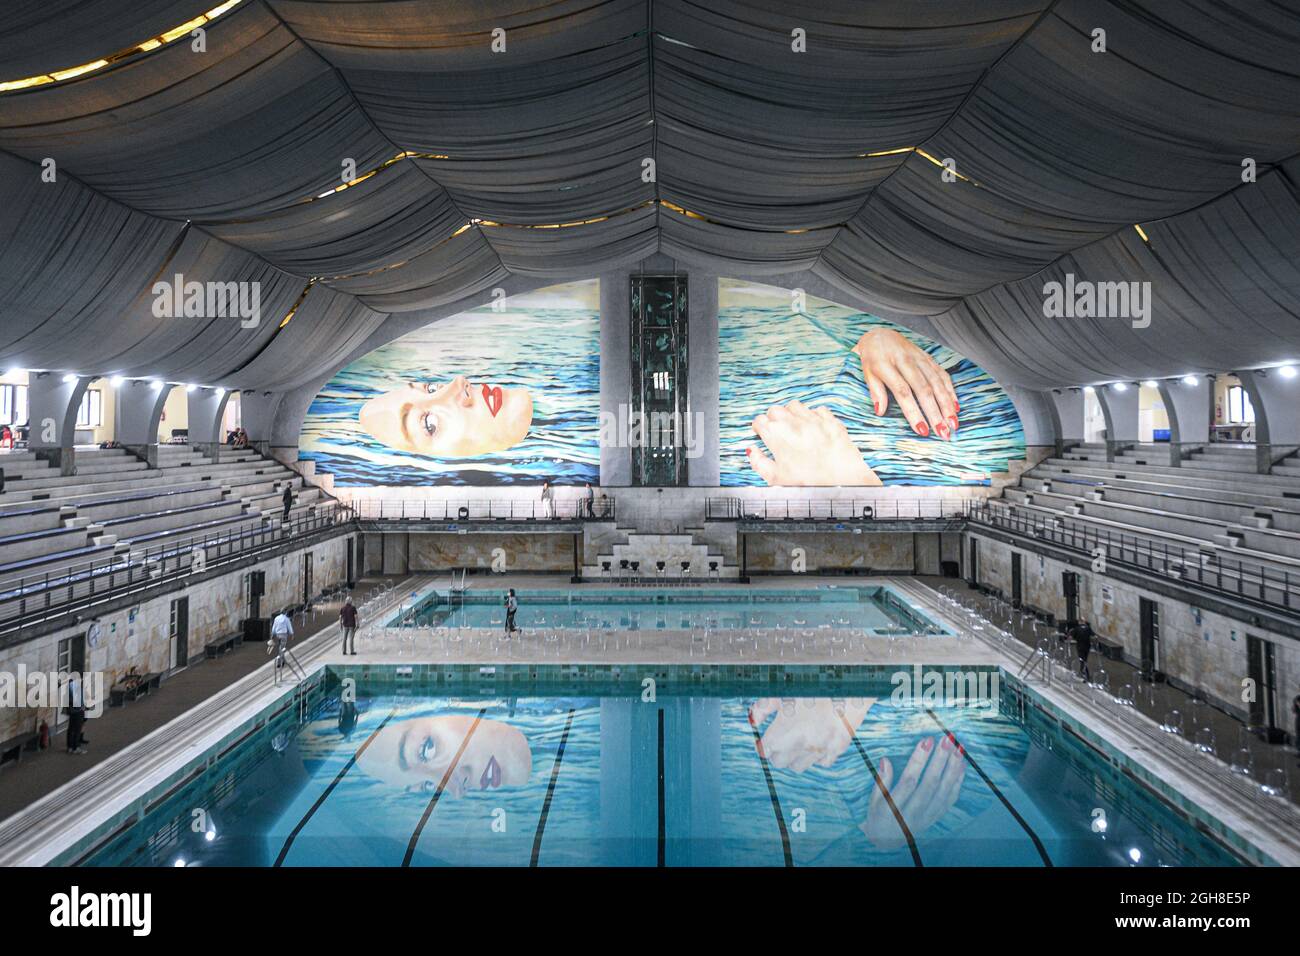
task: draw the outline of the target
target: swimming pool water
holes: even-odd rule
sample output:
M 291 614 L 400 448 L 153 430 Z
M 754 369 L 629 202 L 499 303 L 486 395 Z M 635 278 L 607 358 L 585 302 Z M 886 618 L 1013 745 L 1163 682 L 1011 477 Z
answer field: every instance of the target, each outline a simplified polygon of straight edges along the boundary
M 369 685 L 358 669 L 354 710 L 334 673 L 303 723 L 291 707 L 83 859 L 88 865 L 399 866 L 687 866 L 700 865 L 791 866 L 1129 865 L 1136 850 L 1139 865 L 1236 865 L 1238 857 L 1032 707 L 1024 717 L 985 672 L 980 696 L 962 701 L 921 699 L 880 678 L 847 681 L 830 697 L 813 686 L 743 683 L 688 687 L 630 681 L 584 685 L 516 682 L 504 692 L 465 686 L 400 686 L 389 677 Z
M 630 630 L 725 628 L 848 628 L 886 635 L 943 633 L 938 625 L 886 587 L 819 587 L 796 589 L 754 589 L 736 590 L 695 588 L 586 590 L 532 589 L 516 591 L 519 606 L 515 624 L 524 629 L 590 628 Z M 472 588 L 462 597 L 436 591 L 413 597 L 412 604 L 389 620 L 389 626 L 504 627 L 504 588 Z

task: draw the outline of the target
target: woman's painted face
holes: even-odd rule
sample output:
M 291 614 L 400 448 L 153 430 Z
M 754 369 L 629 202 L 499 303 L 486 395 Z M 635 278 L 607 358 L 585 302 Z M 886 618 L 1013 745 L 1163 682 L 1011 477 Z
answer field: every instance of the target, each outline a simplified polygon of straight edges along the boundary
M 446 779 L 444 794 L 456 797 L 472 792 L 526 784 L 531 772 L 532 757 L 527 740 L 519 730 L 501 721 L 481 719 L 466 715 L 448 715 L 413 719 L 388 725 L 372 740 L 358 759 L 358 766 L 366 773 L 393 785 L 432 792 Z
M 524 439 L 532 422 L 532 398 L 525 389 L 509 389 L 487 384 L 473 384 L 463 376 L 457 376 L 441 386 L 431 383 L 408 383 L 406 387 L 387 392 L 365 403 L 360 410 L 359 422 L 376 440 L 391 448 L 438 457 L 469 457 L 506 450 Z

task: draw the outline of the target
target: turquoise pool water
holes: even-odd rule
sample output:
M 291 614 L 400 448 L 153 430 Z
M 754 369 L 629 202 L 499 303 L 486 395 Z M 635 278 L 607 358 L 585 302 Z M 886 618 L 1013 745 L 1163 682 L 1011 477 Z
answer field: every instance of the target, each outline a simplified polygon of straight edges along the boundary
M 942 628 L 887 587 L 820 587 L 781 589 L 728 589 L 688 588 L 656 589 L 624 588 L 604 590 L 516 589 L 519 607 L 515 623 L 523 629 L 579 628 L 661 630 L 716 628 L 843 628 L 889 635 L 942 633 Z M 473 587 L 462 597 L 436 591 L 413 597 L 413 604 L 390 619 L 389 626 L 504 627 L 504 588 Z
M 357 668 L 331 674 L 302 722 L 292 707 L 223 755 L 88 853 L 84 847 L 66 861 L 90 865 L 319 866 L 825 866 L 1129 866 L 1237 865 L 1234 854 L 1040 711 L 1022 708 L 990 670 L 963 675 L 941 697 L 921 696 L 912 671 L 840 672 L 831 697 L 817 676 L 796 680 L 773 668 L 763 680 L 701 681 L 698 674 L 641 671 L 603 682 L 565 680 L 559 669 L 517 667 L 508 681 L 499 666 L 490 678 L 464 674 L 432 683 L 413 683 L 401 671 Z

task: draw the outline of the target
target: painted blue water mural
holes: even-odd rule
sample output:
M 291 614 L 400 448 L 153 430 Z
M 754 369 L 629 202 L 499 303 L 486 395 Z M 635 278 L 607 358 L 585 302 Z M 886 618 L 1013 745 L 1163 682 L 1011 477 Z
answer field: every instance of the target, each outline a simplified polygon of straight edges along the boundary
M 300 457 L 317 462 L 317 470 L 333 474 L 337 486 L 404 485 L 535 485 L 546 479 L 562 484 L 597 483 L 599 466 L 599 345 L 596 280 L 553 287 L 525 297 L 515 297 L 500 311 L 487 306 L 444 319 L 395 340 L 345 367 L 320 391 L 308 410 L 300 437 Z M 462 457 L 434 456 L 400 448 L 377 438 L 358 421 L 365 402 L 412 383 L 442 385 L 459 374 L 467 378 L 475 395 L 483 383 L 527 391 L 532 401 L 532 422 L 521 440 L 507 448 Z
M 748 465 L 746 447 L 764 447 L 750 426 L 755 417 L 773 405 L 798 400 L 809 406 L 827 406 L 847 428 L 851 438 L 884 485 L 988 485 L 991 473 L 1005 471 L 1009 462 L 1025 457 L 1024 433 L 1014 406 L 1004 390 L 979 366 L 926 338 L 880 318 L 809 296 L 803 309 L 795 312 L 789 291 L 726 279 L 720 285 L 719 334 L 720 404 L 720 484 L 724 486 L 762 486 L 766 482 Z M 875 328 L 893 329 L 930 355 L 952 380 L 960 404 L 959 428 L 952 441 L 915 435 L 892 397 L 884 417 L 875 415 L 858 356 L 850 351 L 865 333 Z

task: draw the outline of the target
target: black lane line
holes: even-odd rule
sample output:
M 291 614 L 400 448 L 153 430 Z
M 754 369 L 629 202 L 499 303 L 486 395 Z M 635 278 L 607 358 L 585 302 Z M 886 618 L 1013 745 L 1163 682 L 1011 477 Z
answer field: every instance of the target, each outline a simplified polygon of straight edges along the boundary
M 273 865 L 280 868 L 286 858 L 294 841 L 315 813 L 322 805 L 378 734 L 397 712 L 395 707 L 352 756 L 293 829 L 284 844 Z
M 760 762 L 763 771 L 777 823 L 780 831 L 783 849 L 785 867 L 794 867 L 788 831 L 774 783 L 769 764 L 762 746 L 760 731 L 757 725 L 750 719 L 750 726 L 753 733 Z
M 409 867 L 411 861 L 423 830 L 436 806 L 449 780 L 464 752 L 472 736 L 486 712 L 486 708 L 482 708 L 479 712 L 465 736 L 433 795 L 409 841 L 401 866 Z
M 663 708 L 658 710 L 657 790 L 657 867 L 665 867 L 666 814 L 665 805 L 665 717 Z
M 841 713 L 840 718 L 848 732 L 856 749 L 889 807 L 905 838 L 915 866 L 920 867 L 924 866 L 912 833 L 907 825 L 888 788 L 884 784 L 861 742 L 857 737 L 856 730 Z
M 531 867 L 537 867 L 545 828 L 553 796 L 572 723 L 574 718 L 575 709 L 569 709 L 565 727 L 558 747 L 534 839 L 530 863 Z
M 1031 839 L 1045 866 L 1050 867 L 1054 866 L 1046 849 L 1033 829 L 983 770 L 971 754 L 962 746 L 953 733 L 931 709 L 925 711 L 957 746 L 968 763 L 985 782 Z

